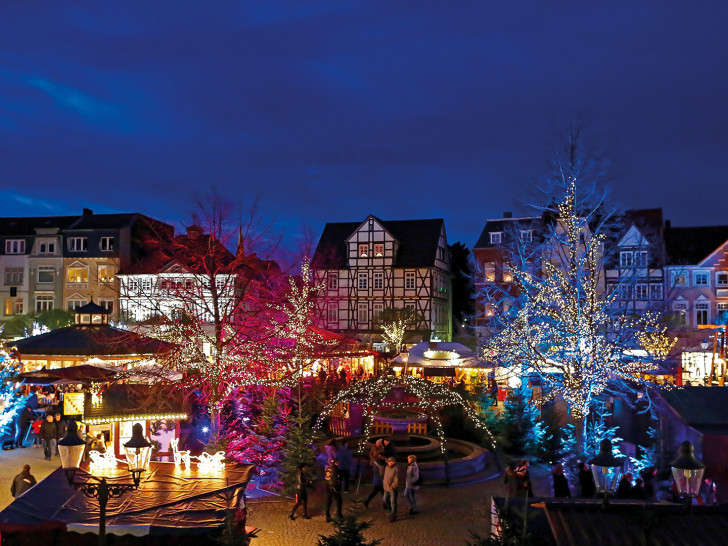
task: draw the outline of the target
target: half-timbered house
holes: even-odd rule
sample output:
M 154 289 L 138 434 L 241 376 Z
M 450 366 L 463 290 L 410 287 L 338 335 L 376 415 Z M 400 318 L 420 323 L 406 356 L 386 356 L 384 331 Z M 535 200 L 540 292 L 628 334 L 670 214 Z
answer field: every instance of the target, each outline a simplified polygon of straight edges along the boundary
M 451 316 L 450 263 L 444 219 L 385 221 L 371 215 L 362 222 L 326 223 L 311 264 L 317 280 L 325 284 L 325 297 L 320 299 L 318 311 L 322 326 L 329 330 L 355 335 L 375 344 L 381 340 L 380 320 L 384 311 L 390 309 L 412 309 L 415 319 L 409 328 L 414 332 L 428 332 L 432 338 L 449 342 L 452 334 Z M 406 338 L 407 343 L 421 340 Z

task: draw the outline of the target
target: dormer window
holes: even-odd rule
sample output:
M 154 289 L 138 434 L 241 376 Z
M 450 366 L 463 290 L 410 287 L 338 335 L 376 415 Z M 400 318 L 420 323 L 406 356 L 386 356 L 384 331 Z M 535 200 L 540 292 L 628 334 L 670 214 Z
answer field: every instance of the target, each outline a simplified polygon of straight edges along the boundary
M 493 244 L 500 244 L 502 241 L 502 232 L 491 232 L 490 235 L 490 243 Z
M 523 243 L 527 243 L 532 242 L 532 230 L 521 230 L 520 233 L 521 240 Z
M 72 252 L 81 252 L 87 250 L 87 237 L 70 237 L 68 240 L 68 250 Z
M 383 257 L 384 255 L 384 244 L 375 244 L 374 247 L 374 256 L 377 257 Z
M 103 251 L 113 251 L 114 249 L 114 237 L 101 237 L 100 242 L 100 250 Z
M 10 239 L 5 241 L 5 254 L 25 254 L 25 239 Z
M 51 241 L 41 241 L 39 244 L 39 254 L 55 254 L 55 242 Z
M 369 245 L 367 244 L 359 244 L 359 257 L 364 258 L 368 257 L 369 253 Z
M 620 266 L 623 268 L 628 268 L 633 266 L 634 260 L 634 255 L 632 251 L 621 251 L 620 254 Z
M 716 286 L 721 287 L 728 287 L 728 273 L 724 272 L 719 272 L 716 276 Z

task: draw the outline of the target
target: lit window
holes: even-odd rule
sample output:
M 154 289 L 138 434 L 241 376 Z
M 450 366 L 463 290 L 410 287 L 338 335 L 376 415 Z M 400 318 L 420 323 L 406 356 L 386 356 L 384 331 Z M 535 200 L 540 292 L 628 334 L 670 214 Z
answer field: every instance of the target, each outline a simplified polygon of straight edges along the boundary
M 55 254 L 55 243 L 51 241 L 41 241 L 39 244 L 39 254 Z
M 25 239 L 11 239 L 5 241 L 5 254 L 25 254 Z
M 374 247 L 374 256 L 377 257 L 383 257 L 384 255 L 384 244 L 375 244 Z
M 87 237 L 70 237 L 68 240 L 68 250 L 72 252 L 79 252 L 87 250 Z
M 672 305 L 676 322 L 680 325 L 686 324 L 686 319 L 688 304 L 680 302 L 676 302 Z
M 620 267 L 625 268 L 632 267 L 633 263 L 634 255 L 632 251 L 621 251 L 620 254 Z
M 709 276 L 707 272 L 695 272 L 694 275 L 694 285 L 697 286 L 708 286 L 708 278 Z
M 681 272 L 672 272 L 672 281 L 673 286 L 686 286 L 687 284 L 687 277 L 685 273 Z
M 85 267 L 70 267 L 67 271 L 67 283 L 88 283 L 88 269 Z
M 490 243 L 493 244 L 500 244 L 502 241 L 502 232 L 493 232 L 491 233 L 490 234 Z
M 54 267 L 50 266 L 38 266 L 38 283 L 53 283 L 55 275 Z
M 405 275 L 405 289 L 415 289 L 415 273 L 413 272 L 406 272 Z
M 52 310 L 54 307 L 54 296 L 38 295 L 35 300 L 36 304 L 36 312 L 40 312 L 48 310 Z
M 511 271 L 509 267 L 505 265 L 503 267 L 503 282 L 508 283 L 509 283 L 513 281 L 513 276 Z
M 489 262 L 484 264 L 484 276 L 486 282 L 495 282 L 495 270 L 496 272 L 495 263 Z
M 114 237 L 101 237 L 100 242 L 100 249 L 103 251 L 113 251 L 114 249 Z
M 338 272 L 329 272 L 328 275 L 328 289 L 331 290 L 337 290 L 338 288 L 338 282 L 339 278 L 338 276 Z
M 111 283 L 114 279 L 114 267 L 110 266 L 100 265 L 98 268 L 98 281 L 102 283 Z
M 359 257 L 368 257 L 369 248 L 369 244 L 359 244 Z
M 379 290 L 383 289 L 383 272 L 374 272 L 373 275 L 373 287 L 374 289 Z
M 361 290 L 366 290 L 368 287 L 368 276 L 366 272 L 362 272 L 358 273 L 358 288 Z

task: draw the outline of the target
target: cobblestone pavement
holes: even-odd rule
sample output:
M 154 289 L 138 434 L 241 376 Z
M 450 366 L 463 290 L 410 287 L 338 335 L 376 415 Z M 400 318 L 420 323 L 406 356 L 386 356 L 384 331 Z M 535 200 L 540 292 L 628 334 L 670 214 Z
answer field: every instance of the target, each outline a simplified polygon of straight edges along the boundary
M 380 500 L 375 498 L 366 510 L 360 502 L 356 512 L 362 520 L 372 522 L 373 526 L 364 532 L 367 540 L 382 539 L 381 546 L 431 545 L 436 546 L 464 546 L 472 531 L 487 535 L 489 531 L 490 496 L 504 494 L 502 478 L 500 476 L 483 483 L 459 487 L 422 487 L 418 493 L 419 514 L 408 515 L 409 506 L 403 496 L 398 497 L 398 521 L 390 523 Z M 278 497 L 269 497 L 249 502 L 248 525 L 259 528 L 258 537 L 251 544 L 255 546 L 315 545 L 320 535 L 330 535 L 333 531 L 333 524 L 325 523 L 325 496 L 321 487 L 309 494 L 309 514 L 313 519 L 307 520 L 297 517 L 294 522 L 287 518 L 294 500 Z M 550 494 L 548 470 L 531 467 L 537 494 Z M 371 490 L 369 483 L 361 485 L 358 493 L 343 494 L 345 513 L 353 509 L 355 497 L 363 501 Z
M 33 448 L 29 446 L 27 448 L 0 451 L 0 510 L 3 509 L 14 500 L 10 493 L 10 488 L 14 477 L 21 472 L 23 465 L 28 464 L 31 466 L 31 474 L 35 476 L 37 481 L 39 482 L 57 468 L 60 467 L 60 458 L 54 455 L 51 461 L 45 461 L 42 448 Z

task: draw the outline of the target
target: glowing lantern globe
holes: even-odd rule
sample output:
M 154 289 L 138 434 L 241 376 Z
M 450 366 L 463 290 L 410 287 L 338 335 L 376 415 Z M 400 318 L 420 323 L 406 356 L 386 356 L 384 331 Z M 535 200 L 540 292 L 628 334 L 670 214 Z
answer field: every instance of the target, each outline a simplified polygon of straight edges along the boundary
M 692 443 L 686 440 L 680 444 L 679 455 L 671 464 L 673 475 L 679 495 L 689 499 L 698 495 L 704 472 L 705 465 L 694 456 L 694 449 Z
M 148 469 L 152 451 L 152 444 L 144 438 L 143 433 L 142 425 L 136 422 L 132 428 L 132 436 L 130 440 L 124 444 L 128 468 L 132 476 L 135 486 L 139 485 L 142 472 Z
M 618 485 L 624 459 L 615 457 L 612 451 L 612 442 L 607 439 L 603 439 L 600 444 L 600 453 L 588 462 L 591 466 L 592 473 L 596 488 L 596 492 L 605 496 L 609 493 L 614 493 Z
M 61 461 L 61 465 L 66 474 L 69 484 L 73 484 L 73 479 L 82 459 L 86 445 L 83 439 L 80 438 L 77 428 L 77 424 L 75 420 L 70 420 L 67 427 L 66 436 L 58 441 L 58 449 Z

